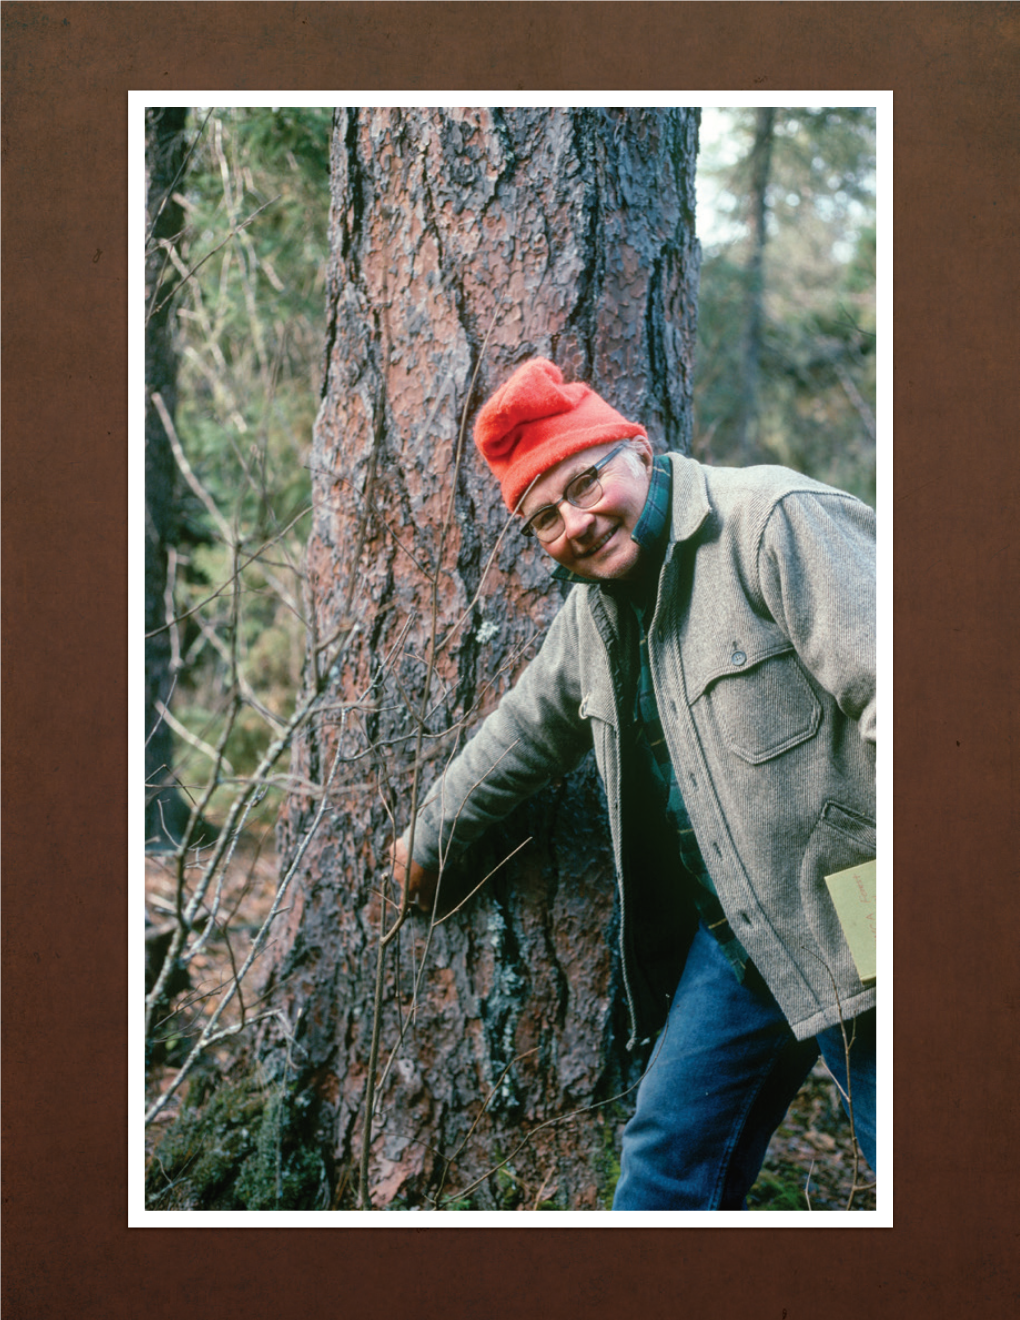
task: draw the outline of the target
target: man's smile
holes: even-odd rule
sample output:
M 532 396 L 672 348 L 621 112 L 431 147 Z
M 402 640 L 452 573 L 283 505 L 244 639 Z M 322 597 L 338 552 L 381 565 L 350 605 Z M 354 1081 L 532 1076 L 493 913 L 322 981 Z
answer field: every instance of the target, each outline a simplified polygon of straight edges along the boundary
M 619 529 L 618 525 L 612 527 L 605 533 L 599 537 L 591 547 L 576 552 L 576 558 L 586 558 L 596 554 L 608 543 Z

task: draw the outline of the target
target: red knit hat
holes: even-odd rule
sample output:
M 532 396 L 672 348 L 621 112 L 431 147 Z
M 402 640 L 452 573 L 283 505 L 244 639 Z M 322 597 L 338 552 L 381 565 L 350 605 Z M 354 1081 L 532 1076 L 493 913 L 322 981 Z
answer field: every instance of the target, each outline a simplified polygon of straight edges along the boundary
M 580 451 L 613 440 L 648 436 L 643 426 L 628 421 L 585 383 L 565 384 L 561 371 L 551 361 L 536 357 L 523 363 L 483 406 L 476 420 L 473 439 L 499 482 L 506 506 L 513 512 L 533 481 L 559 461 Z

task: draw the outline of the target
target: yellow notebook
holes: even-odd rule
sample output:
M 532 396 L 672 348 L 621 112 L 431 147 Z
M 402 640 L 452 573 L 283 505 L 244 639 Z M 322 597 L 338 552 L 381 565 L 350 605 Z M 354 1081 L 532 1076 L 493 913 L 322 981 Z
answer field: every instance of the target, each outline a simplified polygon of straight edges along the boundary
M 870 861 L 825 877 L 826 882 L 862 983 L 873 984 L 876 979 L 876 861 Z

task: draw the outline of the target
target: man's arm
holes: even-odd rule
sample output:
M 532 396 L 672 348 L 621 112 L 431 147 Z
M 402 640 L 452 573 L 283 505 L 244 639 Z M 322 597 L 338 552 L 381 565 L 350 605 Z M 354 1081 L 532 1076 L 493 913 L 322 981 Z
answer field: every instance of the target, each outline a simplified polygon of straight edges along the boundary
M 586 607 L 576 591 L 556 616 L 539 653 L 430 790 L 419 813 L 415 829 L 414 862 L 426 873 L 437 873 L 448 855 L 455 855 L 550 780 L 572 768 L 591 745 L 588 724 L 578 713 L 581 706 L 576 611 Z M 419 877 L 418 886 L 425 893 L 428 884 Z
M 779 501 L 766 523 L 759 546 L 759 578 L 763 597 L 773 617 L 784 627 L 805 667 L 833 697 L 846 715 L 858 722 L 864 740 L 876 743 L 876 660 L 875 656 L 876 552 L 874 512 L 859 500 L 838 492 L 797 492 Z

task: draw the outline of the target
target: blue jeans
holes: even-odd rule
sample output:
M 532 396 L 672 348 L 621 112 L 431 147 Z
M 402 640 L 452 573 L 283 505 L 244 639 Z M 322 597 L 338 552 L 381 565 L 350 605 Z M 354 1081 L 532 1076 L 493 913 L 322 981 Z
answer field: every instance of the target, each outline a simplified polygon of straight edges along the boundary
M 620 1177 L 613 1203 L 613 1210 L 745 1209 L 745 1198 L 757 1176 L 770 1139 L 820 1053 L 845 1092 L 847 1085 L 847 1053 L 839 1026 L 798 1043 L 770 992 L 753 972 L 746 985 L 738 982 L 712 934 L 698 927 L 668 1018 L 638 1092 L 635 1112 L 624 1130 Z M 867 1161 L 875 1168 L 875 1015 L 874 1010 L 845 1025 L 854 1039 L 848 1056 L 855 1133 Z

